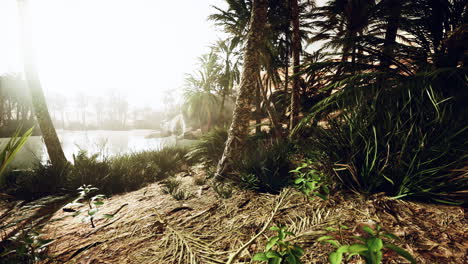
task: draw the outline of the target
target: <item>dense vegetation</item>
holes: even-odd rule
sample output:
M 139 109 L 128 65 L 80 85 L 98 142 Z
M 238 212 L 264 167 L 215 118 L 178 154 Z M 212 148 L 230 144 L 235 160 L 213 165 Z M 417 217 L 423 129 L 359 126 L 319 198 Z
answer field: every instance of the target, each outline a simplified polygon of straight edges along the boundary
M 330 190 L 346 192 L 351 191 L 367 196 L 382 193 L 394 199 L 413 199 L 426 202 L 461 204 L 466 201 L 468 152 L 468 109 L 465 105 L 468 99 L 467 74 L 468 58 L 466 50 L 468 11 L 465 1 L 457 0 L 435 1 L 424 0 L 408 1 L 383 0 L 349 1 L 330 0 L 319 7 L 314 1 L 240 0 L 226 0 L 227 9 L 215 7 L 209 19 L 228 35 L 227 39 L 214 43 L 209 53 L 200 57 L 200 70 L 187 75 L 183 103 L 179 112 L 194 130 L 199 129 L 203 134 L 191 149 L 171 148 L 112 157 L 102 157 L 81 152 L 65 165 L 49 151 L 51 162 L 26 171 L 3 171 L 22 141 L 17 139 L 1 152 L 0 183 L 5 191 L 19 198 L 32 199 L 55 193 L 73 193 L 79 186 L 91 184 L 107 195 L 135 190 L 150 182 L 163 181 L 164 191 L 179 200 L 188 199 L 189 195 L 177 189 L 180 184 L 173 176 L 190 165 L 201 164 L 209 179 L 209 184 L 223 198 L 230 197 L 235 188 L 274 194 L 289 186 L 295 186 L 308 196 L 316 196 L 326 199 Z M 277 227 L 278 238 L 257 260 L 272 263 L 299 263 L 302 253 L 300 246 L 289 252 L 284 227 Z M 370 263 L 380 263 L 383 245 L 374 251 L 372 243 L 383 243 L 379 231 L 367 230 L 371 238 L 363 238 L 364 244 L 352 245 L 329 256 L 332 263 L 340 263 L 342 254 L 360 254 Z M 28 120 L 32 118 L 29 107 L 21 108 L 18 103 L 16 116 Z M 413 262 L 412 257 L 392 244 L 384 245 Z M 46 141 L 48 149 L 57 147 L 57 142 Z M 39 123 L 45 139 L 48 133 L 43 124 Z M 275 254 L 269 253 L 274 244 Z
M 248 106 L 257 124 L 248 131 L 260 135 L 266 131 L 268 139 L 257 137 L 259 142 L 271 142 L 286 137 L 299 146 L 295 154 L 310 157 L 343 187 L 367 194 L 383 192 L 395 197 L 410 197 L 443 201 L 460 201 L 466 188 L 467 137 L 468 133 L 466 129 L 467 111 L 462 102 L 467 100 L 466 67 L 467 59 L 463 42 L 467 32 L 463 30 L 467 17 L 467 10 L 462 1 L 329 1 L 326 5 L 317 7 L 309 1 L 299 1 L 298 16 L 302 44 L 321 45 L 319 49 L 310 53 L 306 49 L 298 50 L 302 58 L 302 64 L 291 67 L 291 59 L 296 52 L 293 41 L 294 24 L 293 1 L 267 1 L 267 24 L 262 41 L 257 48 L 260 57 L 256 87 L 248 87 L 254 105 Z M 208 97 L 197 105 L 189 104 L 198 113 L 211 112 L 224 104 L 226 93 L 232 85 L 226 85 L 225 76 L 238 76 L 232 65 L 239 65 L 238 57 L 230 61 L 216 58 L 238 54 L 226 52 L 227 42 L 231 51 L 246 45 L 253 5 L 251 1 L 228 1 L 228 10 L 216 8 L 217 12 L 209 18 L 230 35 L 230 41 L 220 42 L 209 55 L 204 56 L 199 80 L 191 75 L 188 82 L 203 90 Z M 218 159 L 221 134 L 215 131 L 203 138 L 196 153 L 205 153 L 205 162 L 215 167 Z M 187 93 L 187 102 L 201 98 Z M 234 175 L 242 172 L 241 166 L 233 166 Z M 204 119 L 206 126 L 211 127 L 216 121 Z M 237 164 L 243 155 L 231 154 Z M 263 170 L 278 170 L 265 163 Z M 291 124 L 290 119 L 299 119 L 298 125 Z M 253 155 L 259 159 L 255 163 L 262 164 L 261 155 Z M 243 149 L 235 149 L 236 153 L 244 153 Z M 292 99 L 298 95 L 298 102 Z M 293 79 L 298 79 L 298 86 Z

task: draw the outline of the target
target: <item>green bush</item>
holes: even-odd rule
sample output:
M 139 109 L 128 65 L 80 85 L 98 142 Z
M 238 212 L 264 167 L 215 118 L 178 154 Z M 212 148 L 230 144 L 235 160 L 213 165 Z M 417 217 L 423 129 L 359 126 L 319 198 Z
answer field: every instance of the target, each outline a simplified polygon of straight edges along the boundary
M 98 158 L 99 154 L 88 155 L 86 151 L 81 151 L 77 155 L 73 155 L 73 165 L 71 168 L 67 178 L 67 187 L 75 190 L 82 185 L 103 186 L 109 183 L 105 180 L 109 175 L 111 169 L 111 165 L 109 160 L 105 159 L 101 161 Z
M 69 171 L 69 168 L 60 171 L 50 164 L 51 163 L 41 164 L 39 161 L 33 169 L 25 170 L 15 170 L 11 171 L 6 175 L 7 183 L 5 188 L 7 193 L 9 193 L 20 199 L 28 200 L 32 200 L 52 194 L 63 192 L 66 185 L 65 180 Z
M 64 171 L 55 171 L 53 167 L 48 164 L 40 164 L 31 170 L 15 171 L 9 172 L 6 176 L 8 184 L 6 188 L 8 192 L 18 197 L 25 199 L 33 199 L 59 192 L 74 192 L 79 187 L 83 185 L 92 185 L 98 188 L 103 193 L 108 195 L 118 193 L 132 191 L 142 187 L 149 183 L 162 180 L 180 171 L 185 163 L 185 156 L 187 152 L 185 149 L 176 147 L 167 147 L 158 151 L 147 151 L 121 155 L 116 157 L 100 159 L 98 154 L 90 155 L 82 151 L 75 155 L 73 164 Z
M 328 229 L 331 231 L 337 231 L 336 234 L 324 236 L 317 239 L 319 241 L 333 245 L 338 249 L 334 252 L 330 253 L 329 258 L 329 262 L 332 264 L 341 264 L 345 253 L 347 255 L 346 262 L 354 255 L 360 255 L 365 259 L 367 264 L 378 264 L 382 262 L 384 250 L 392 250 L 409 261 L 413 264 L 416 263 L 415 259 L 405 250 L 393 244 L 393 240 L 400 240 L 394 234 L 383 231 L 378 224 L 375 229 L 375 230 L 368 226 L 363 226 L 362 230 L 367 233 L 367 236 L 353 236 L 352 238 L 360 241 L 362 243 L 357 243 L 350 245 L 343 245 L 342 241 L 344 237 L 341 232 L 341 229 L 349 229 L 345 226 L 340 226 L 340 231 L 333 228 Z
M 223 199 L 226 199 L 231 198 L 234 192 L 234 188 L 231 183 L 218 181 L 219 182 L 213 182 L 211 188 L 212 186 L 213 190 L 217 193 L 217 195 Z
M 183 188 L 181 188 L 182 182 L 181 180 L 176 178 L 177 177 L 171 177 L 161 182 L 162 188 L 163 193 L 170 194 L 174 199 L 179 200 L 186 200 L 192 197 L 194 195 L 187 190 Z
M 239 173 L 239 177 L 232 179 L 242 188 L 255 190 L 260 192 L 277 193 L 283 188 L 290 184 L 292 180 L 292 175 L 288 172 L 292 169 L 292 165 L 289 159 L 292 148 L 292 145 L 286 141 L 280 141 L 280 142 L 265 140 L 258 141 L 251 141 L 248 148 L 244 153 L 241 160 L 236 163 L 235 167 Z
M 263 252 L 256 253 L 252 259 L 254 261 L 260 261 L 269 263 L 273 263 L 296 264 L 301 264 L 300 258 L 304 255 L 304 251 L 301 247 L 296 244 L 294 244 L 287 240 L 288 236 L 296 236 L 291 232 L 289 232 L 285 226 L 275 226 L 270 228 L 270 230 L 277 231 L 278 235 L 273 237 L 269 238 L 266 244 L 265 251 Z
M 75 183 L 71 185 L 74 189 L 84 184 L 90 184 L 97 187 L 105 194 L 110 194 L 131 191 L 140 188 L 146 184 L 162 180 L 180 170 L 185 161 L 184 157 L 187 151 L 185 149 L 176 147 L 167 147 L 157 151 L 146 151 L 122 155 L 117 157 L 101 161 L 97 160 L 97 156 L 86 157 L 82 156 L 77 161 L 72 169 L 71 178 Z
M 356 76 L 340 83 L 344 88 L 316 107 L 314 112 L 295 130 L 296 135 L 313 121 L 332 112 L 338 117 L 326 119 L 327 123 L 309 128 L 309 147 L 329 170 L 330 174 L 336 172 L 337 177 L 345 186 L 364 193 L 376 193 L 383 192 L 396 197 L 412 197 L 449 202 L 457 200 L 467 188 L 466 167 L 468 160 L 468 130 L 466 126 L 466 110 L 461 111 L 458 102 L 452 97 L 444 97 L 441 92 L 433 87 L 434 80 L 440 73 L 427 73 L 412 77 L 396 77 L 388 81 L 388 88 L 384 89 L 377 85 L 373 85 L 373 75 Z M 447 85 L 459 85 L 456 80 Z M 452 73 L 452 80 L 456 79 L 456 74 Z
M 11 237 L 4 247 L 0 251 L 0 264 L 9 264 L 14 263 L 33 264 L 48 259 L 47 252 L 47 247 L 54 242 L 54 239 L 45 239 L 41 238 L 41 234 L 38 230 L 31 228 L 26 228 L 21 230 L 21 232 L 17 232 L 15 236 Z
M 321 172 L 313 168 L 313 162 L 307 159 L 299 166 L 295 169 L 290 171 L 295 177 L 293 185 L 304 194 L 311 199 L 315 196 L 322 198 L 324 200 L 328 200 L 328 194 L 330 193 L 328 184 L 327 183 L 327 177 Z

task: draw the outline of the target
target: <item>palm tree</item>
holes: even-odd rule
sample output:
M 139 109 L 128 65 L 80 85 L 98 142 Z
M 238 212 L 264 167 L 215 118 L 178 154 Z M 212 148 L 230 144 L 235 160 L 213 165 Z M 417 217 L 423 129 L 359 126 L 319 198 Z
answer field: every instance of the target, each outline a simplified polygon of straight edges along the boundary
M 184 110 L 190 117 L 196 119 L 199 123 L 200 127 L 203 131 L 207 131 L 211 128 L 214 118 L 212 113 L 216 111 L 215 109 L 218 105 L 218 100 L 217 95 L 226 93 L 227 88 L 222 86 L 221 82 L 223 74 L 223 69 L 219 62 L 219 57 L 213 48 L 210 53 L 203 55 L 199 58 L 200 64 L 200 69 L 193 74 L 188 74 L 185 80 L 184 105 Z
M 289 127 L 292 130 L 296 124 L 299 107 L 299 73 L 300 59 L 301 47 L 299 15 L 299 11 L 298 0 L 290 0 L 291 6 L 291 19 L 293 27 L 292 45 L 293 61 L 293 82 L 291 94 L 291 100 L 290 109 L 291 107 L 290 116 L 290 123 Z
M 344 67 L 347 66 L 346 62 L 351 58 L 352 66 L 356 62 L 356 58 L 358 51 L 357 39 L 365 33 L 369 35 L 369 22 L 374 18 L 375 10 L 375 0 L 330 0 L 325 6 L 315 9 L 313 16 L 314 20 L 313 24 L 319 30 L 308 42 L 326 41 L 321 50 L 327 49 L 340 50 L 342 57 L 336 75 L 340 76 L 342 72 L 348 70 Z
M 218 105 L 218 101 L 216 96 L 212 92 L 198 89 L 186 89 L 184 93 L 184 109 L 188 116 L 193 119 L 197 120 L 200 127 L 203 132 L 210 130 L 213 122 L 213 113 Z
M 244 43 L 249 29 L 249 25 L 251 16 L 252 4 L 252 0 L 225 0 L 228 5 L 228 9 L 224 10 L 218 7 L 214 6 L 212 7 L 218 12 L 211 15 L 207 19 L 214 21 L 216 26 L 222 27 L 224 32 L 228 33 L 234 39 L 232 41 Z
M 261 69 L 269 76 L 269 80 L 274 82 L 274 87 L 279 88 L 282 84 L 279 72 L 284 70 L 284 86 L 286 91 L 288 90 L 289 76 L 289 64 L 291 52 L 293 46 L 292 41 L 293 26 L 291 24 L 291 19 L 292 10 L 290 0 L 286 1 L 282 0 L 268 0 L 267 21 L 268 25 L 265 29 L 263 41 L 259 47 L 260 53 Z M 227 11 L 216 7 L 217 13 L 210 16 L 209 19 L 213 20 L 217 26 L 222 27 L 224 31 L 228 33 L 232 39 L 245 45 L 246 33 L 249 29 L 249 24 L 252 5 L 252 1 L 244 0 L 226 0 L 228 7 Z M 295 44 L 296 52 L 299 55 L 301 48 L 296 45 L 304 39 L 308 38 L 310 27 L 310 9 L 315 6 L 314 1 L 300 1 L 296 0 L 295 10 L 297 14 L 295 36 L 300 40 Z M 273 113 L 274 107 L 267 107 L 270 105 L 265 101 L 271 101 L 264 97 L 264 93 L 257 93 L 263 97 L 264 104 L 269 112 L 269 116 L 278 116 L 278 113 Z M 296 114 L 298 107 L 298 103 L 293 104 Z M 275 131 L 279 124 L 274 125 L 272 120 L 272 126 Z M 295 93 L 295 102 L 299 102 L 297 93 Z M 264 83 L 260 86 L 268 87 L 268 84 Z M 299 63 L 299 59 L 296 59 L 296 67 Z M 296 78 L 296 90 L 298 83 Z
M 251 115 L 251 106 L 255 91 L 258 79 L 258 73 L 260 69 L 259 56 L 259 49 L 263 40 L 263 33 L 265 29 L 267 18 L 268 0 L 254 0 L 250 22 L 249 32 L 247 37 L 244 54 L 244 65 L 238 94 L 232 122 L 229 130 L 228 137 L 223 154 L 218 164 L 215 178 L 220 179 L 226 177 L 232 170 L 232 161 L 240 158 L 242 152 L 245 146 L 246 139 L 249 131 L 249 123 Z
M 219 55 L 218 55 L 221 59 L 221 65 L 224 65 L 224 71 L 221 75 L 219 79 L 219 84 L 221 88 L 221 103 L 220 107 L 219 116 L 220 116 L 224 109 L 226 97 L 231 94 L 235 84 L 239 82 L 240 75 L 239 68 L 238 69 L 240 62 L 239 53 L 237 49 L 239 42 L 237 39 L 232 39 L 230 40 L 218 41 L 215 49 Z
M 402 10 L 402 5 L 403 7 L 402 1 L 396 0 L 388 0 L 383 2 L 384 6 L 388 11 L 388 17 L 386 23 L 385 37 L 382 49 L 382 57 L 380 61 L 380 67 L 384 70 L 390 66 L 390 60 L 386 58 L 392 58 L 393 56 L 396 43 L 397 32 L 399 28 L 400 19 Z
M 24 72 L 31 95 L 34 110 L 47 150 L 52 165 L 60 171 L 65 168 L 67 161 L 61 146 L 50 116 L 49 113 L 45 98 L 34 62 L 34 55 L 30 30 L 31 32 L 31 25 L 29 20 L 28 7 L 28 0 L 18 0 L 18 5 L 21 29 L 20 31 L 23 49 L 23 54 Z

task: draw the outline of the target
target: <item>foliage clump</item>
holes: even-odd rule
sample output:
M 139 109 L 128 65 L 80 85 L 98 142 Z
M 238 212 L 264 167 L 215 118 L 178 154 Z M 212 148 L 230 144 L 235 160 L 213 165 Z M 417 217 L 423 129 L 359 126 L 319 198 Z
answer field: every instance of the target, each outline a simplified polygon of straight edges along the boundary
M 287 231 L 286 226 L 275 226 L 270 228 L 270 230 L 277 231 L 277 235 L 270 238 L 268 240 L 265 247 L 265 251 L 255 254 L 252 260 L 257 261 L 262 261 L 273 264 L 278 264 L 282 263 L 287 264 L 298 264 L 303 263 L 299 260 L 304 254 L 304 250 L 299 246 L 285 239 L 289 236 L 295 236 L 292 232 Z
M 290 158 L 293 148 L 292 144 L 287 141 L 280 141 L 258 140 L 259 141 L 249 142 L 249 146 L 242 157 L 241 160 L 235 163 L 236 169 L 240 175 L 232 179 L 238 183 L 241 188 L 255 190 L 260 192 L 279 193 L 281 189 L 291 184 L 292 179 L 292 175 L 289 173 L 292 168 L 292 164 Z
M 410 197 L 449 202 L 460 200 L 461 192 L 467 188 L 467 177 L 463 177 L 468 156 L 466 155 L 468 131 L 466 126 L 454 111 L 458 103 L 435 88 L 433 80 L 443 78 L 447 73 L 427 73 L 412 77 L 395 76 L 393 80 L 387 80 L 390 89 L 384 89 L 377 84 L 369 83 L 375 75 L 359 76 L 341 81 L 345 88 L 319 104 L 315 109 L 296 129 L 295 133 L 304 133 L 310 135 L 306 141 L 308 151 L 312 152 L 327 169 L 329 174 L 334 175 L 346 187 L 362 193 L 385 193 L 399 198 Z M 334 111 L 335 117 L 325 117 L 326 124 L 310 126 L 311 122 Z M 451 84 L 462 89 L 457 78 L 462 78 L 459 71 L 455 70 L 450 73 L 453 77 Z
M 181 170 L 187 163 L 185 157 L 187 150 L 183 148 L 175 147 L 167 147 L 157 151 L 145 151 L 136 153 L 126 154 L 111 158 L 107 157 L 103 157 L 98 154 L 88 155 L 84 150 L 73 156 L 73 165 L 70 165 L 64 170 L 57 171 L 51 164 L 39 164 L 33 169 L 22 171 L 11 171 L 7 173 L 8 185 L 6 188 L 17 197 L 22 197 L 26 199 L 32 199 L 59 192 L 65 193 L 74 191 L 82 185 L 91 185 L 97 188 L 104 194 L 113 194 L 135 190 L 149 183 L 163 180 Z
M 356 255 L 360 255 L 365 259 L 367 264 L 379 264 L 383 259 L 383 250 L 385 249 L 392 250 L 409 261 L 413 264 L 416 263 L 415 259 L 406 251 L 388 241 L 399 240 L 394 234 L 381 231 L 381 226 L 377 225 L 375 230 L 368 226 L 363 226 L 362 230 L 366 232 L 368 236 L 353 236 L 352 238 L 359 240 L 362 243 L 357 243 L 350 245 L 342 245 L 343 238 L 341 234 L 337 235 L 338 239 L 333 236 L 322 236 L 317 240 L 337 247 L 337 250 L 329 254 L 329 260 L 331 264 L 338 264 L 342 263 L 343 255 L 347 253 L 347 260 Z M 340 226 L 340 229 L 349 229 L 345 226 Z M 330 229 L 333 231 L 338 231 L 335 229 Z

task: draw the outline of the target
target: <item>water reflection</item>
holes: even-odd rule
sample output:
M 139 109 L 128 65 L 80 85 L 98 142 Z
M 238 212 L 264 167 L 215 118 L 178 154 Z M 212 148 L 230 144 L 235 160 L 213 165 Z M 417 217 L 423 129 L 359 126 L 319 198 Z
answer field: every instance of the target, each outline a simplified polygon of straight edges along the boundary
M 157 150 L 167 145 L 184 144 L 191 143 L 186 141 L 177 141 L 175 137 L 155 138 L 145 138 L 150 134 L 155 132 L 151 130 L 110 131 L 105 130 L 83 131 L 78 131 L 58 130 L 57 132 L 66 157 L 69 161 L 73 161 L 73 154 L 77 153 L 81 150 L 86 150 L 89 154 L 101 153 L 107 156 L 114 156 L 120 154 L 146 150 Z M 38 136 L 32 136 L 19 153 L 13 162 L 12 166 L 16 168 L 26 168 L 31 166 L 40 161 L 45 162 L 48 156 L 42 138 Z M 0 139 L 0 145 L 8 140 L 6 139 Z

